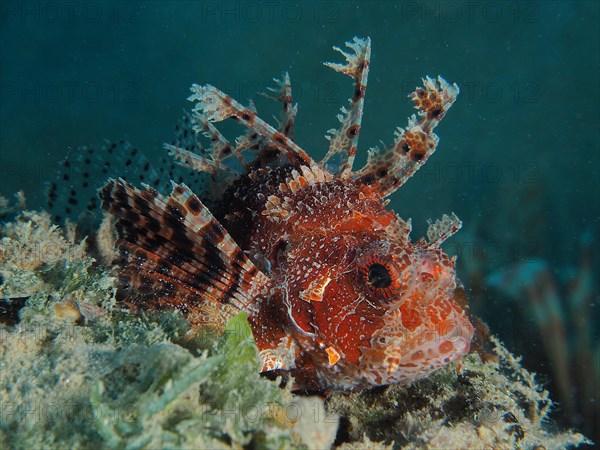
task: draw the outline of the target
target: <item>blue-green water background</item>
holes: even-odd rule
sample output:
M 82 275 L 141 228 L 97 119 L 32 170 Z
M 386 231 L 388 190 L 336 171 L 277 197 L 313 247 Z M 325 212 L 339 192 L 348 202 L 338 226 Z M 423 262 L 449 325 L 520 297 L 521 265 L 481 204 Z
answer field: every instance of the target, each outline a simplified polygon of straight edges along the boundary
M 426 220 L 454 210 L 466 225 L 448 250 L 459 255 L 459 273 L 471 295 L 473 309 L 518 353 L 525 353 L 526 366 L 541 372 L 551 384 L 553 373 L 526 301 L 491 290 L 484 279 L 528 260 L 545 260 L 562 289 L 564 310 L 569 310 L 568 276 L 579 270 L 582 235 L 590 236 L 597 270 L 600 207 L 599 168 L 599 7 L 596 1 L 361 2 L 137 2 L 133 1 L 17 2 L 5 1 L 0 4 L 0 194 L 8 197 L 23 189 L 32 208 L 44 206 L 43 184 L 53 177 L 54 167 L 71 148 L 124 137 L 156 159 L 183 109 L 191 107 L 186 100 L 191 83 L 212 83 L 244 103 L 266 89 L 272 77 L 289 70 L 299 108 L 296 130 L 297 142 L 311 154 L 322 155 L 326 151 L 325 131 L 338 125 L 335 116 L 352 92 L 351 80 L 324 67 L 321 62 L 341 59 L 331 48 L 357 36 L 371 36 L 373 49 L 358 162 L 365 162 L 366 149 L 383 141 L 390 144 L 395 126 L 403 126 L 412 111 L 406 95 L 419 83 L 420 76 L 440 74 L 463 88 L 459 99 L 438 129 L 439 149 L 422 170 L 392 197 L 391 206 L 403 217 L 412 217 L 416 236 L 424 234 Z M 588 298 L 590 323 L 597 331 L 598 285 L 597 279 Z M 256 104 L 267 121 L 278 110 L 260 98 Z M 577 343 L 575 332 L 564 318 L 569 337 Z

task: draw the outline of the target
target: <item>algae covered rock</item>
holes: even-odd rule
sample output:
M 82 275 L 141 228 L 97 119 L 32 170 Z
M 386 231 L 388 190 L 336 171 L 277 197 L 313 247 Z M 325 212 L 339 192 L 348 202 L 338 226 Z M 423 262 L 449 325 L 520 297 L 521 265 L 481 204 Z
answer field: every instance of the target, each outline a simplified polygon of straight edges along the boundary
M 113 447 L 140 448 L 147 447 L 152 448 L 168 446 L 195 448 L 227 448 L 257 443 L 270 448 L 282 448 L 295 444 L 290 425 L 279 419 L 278 410 L 285 408 L 290 396 L 275 384 L 259 377 L 258 356 L 244 313 L 229 322 L 222 338 L 214 352 L 195 356 L 180 346 L 170 343 L 159 343 L 143 348 L 139 346 L 130 347 L 119 354 L 119 362 L 113 371 L 99 381 L 92 394 L 93 401 L 116 414 L 116 421 L 109 415 L 99 422 L 99 429 L 106 442 Z
M 0 273 L 2 280 L 0 287 L 0 293 L 7 297 L 18 297 L 29 296 L 39 292 L 46 287 L 45 275 L 55 267 L 68 267 L 72 264 L 80 265 L 90 260 L 85 253 L 85 240 L 75 245 L 73 233 L 65 233 L 57 226 L 52 224 L 48 213 L 22 212 L 15 221 L 5 224 L 0 229 Z
M 345 417 L 345 425 L 342 433 L 345 441 L 354 442 L 372 441 L 393 444 L 393 448 L 410 449 L 429 448 L 433 449 L 450 448 L 514 448 L 537 449 L 564 448 L 588 442 L 581 434 L 573 432 L 557 432 L 546 419 L 552 404 L 547 392 L 536 382 L 534 374 L 527 371 L 521 366 L 520 361 L 507 351 L 498 340 L 491 337 L 497 359 L 483 363 L 478 353 L 471 353 L 462 360 L 460 371 L 455 363 L 434 373 L 427 378 L 407 386 L 394 385 L 381 390 L 373 390 L 354 393 L 336 393 L 328 400 L 327 407 Z M 358 448 L 352 444 L 341 448 Z

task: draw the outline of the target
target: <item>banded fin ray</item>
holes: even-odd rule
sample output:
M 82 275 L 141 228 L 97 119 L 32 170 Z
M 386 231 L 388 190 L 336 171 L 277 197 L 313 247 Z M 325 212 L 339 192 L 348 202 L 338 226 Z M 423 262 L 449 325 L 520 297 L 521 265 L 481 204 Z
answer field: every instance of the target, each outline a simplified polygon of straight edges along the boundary
M 167 173 L 160 172 L 167 180 L 174 180 L 181 184 L 185 180 L 187 185 L 206 202 L 211 202 L 218 198 L 224 186 L 228 186 L 236 176 L 231 168 L 222 163 L 221 159 L 225 159 L 226 150 L 224 146 L 219 147 L 221 157 L 215 157 L 215 147 L 212 143 L 214 139 L 209 137 L 211 144 L 207 149 L 202 145 L 201 138 L 205 133 L 198 130 L 204 125 L 198 122 L 200 118 L 185 110 L 183 115 L 175 127 L 175 138 L 169 143 L 164 143 L 163 148 L 167 150 L 162 159 L 163 166 L 171 165 Z
M 419 112 L 410 118 L 406 129 L 398 128 L 393 145 L 381 151 L 377 149 L 370 149 L 367 164 L 360 171 L 356 172 L 359 182 L 373 186 L 381 193 L 382 197 L 388 196 L 405 183 L 427 160 L 435 151 L 439 140 L 433 130 L 439 123 L 456 100 L 459 90 L 456 84 L 451 85 L 439 76 L 437 80 L 427 77 L 423 81 L 425 87 L 416 89 L 410 96 Z
M 298 162 L 311 166 L 315 163 L 310 156 L 292 140 L 260 118 L 251 108 L 246 108 L 229 96 L 212 85 L 201 85 L 194 84 L 191 89 L 193 94 L 187 99 L 196 103 L 193 111 L 213 122 L 217 122 L 232 118 L 264 138 L 268 144 L 276 148 L 286 155 L 290 162 Z
M 214 126 L 197 114 L 193 116 L 186 111 L 182 121 L 177 127 L 178 134 L 176 138 L 176 142 L 170 143 L 165 143 L 163 146 L 179 165 L 200 173 L 204 172 L 215 175 L 220 170 L 227 172 L 231 171 L 228 167 L 223 165 L 221 161 L 231 154 L 233 147 L 229 141 L 222 136 Z M 203 134 L 211 140 L 211 146 L 206 150 L 200 142 L 200 134 Z
M 297 104 L 293 104 L 292 96 L 291 83 L 289 74 L 286 70 L 282 75 L 281 79 L 274 78 L 273 81 L 276 83 L 277 87 L 266 87 L 270 93 L 263 93 L 262 95 L 274 101 L 278 101 L 282 103 L 282 110 L 279 129 L 279 132 L 291 140 L 294 140 L 294 124 L 298 109 Z
M 349 109 L 342 107 L 341 112 L 338 116 L 341 125 L 338 130 L 330 130 L 331 135 L 328 136 L 330 143 L 328 152 L 320 163 L 324 164 L 336 155 L 340 154 L 340 166 L 337 174 L 347 175 L 351 172 L 357 149 L 363 112 L 364 99 L 368 78 L 371 50 L 370 38 L 363 39 L 355 37 L 352 42 L 347 42 L 346 46 L 350 48 L 352 52 L 348 53 L 337 47 L 333 47 L 347 59 L 345 64 L 325 62 L 325 65 L 354 79 L 355 84 L 353 97 L 349 101 Z
M 215 304 L 228 304 L 237 309 L 252 311 L 260 294 L 270 283 L 268 277 L 258 270 L 198 198 L 187 186 L 173 183 L 173 190 L 169 198 L 147 186 L 142 191 L 121 179 L 117 180 L 112 179 L 99 191 L 103 209 L 117 217 L 118 242 L 124 267 L 122 280 L 130 283 L 130 302 L 151 307 L 164 302 L 187 310 L 186 302 L 192 302 L 193 307 L 206 300 Z

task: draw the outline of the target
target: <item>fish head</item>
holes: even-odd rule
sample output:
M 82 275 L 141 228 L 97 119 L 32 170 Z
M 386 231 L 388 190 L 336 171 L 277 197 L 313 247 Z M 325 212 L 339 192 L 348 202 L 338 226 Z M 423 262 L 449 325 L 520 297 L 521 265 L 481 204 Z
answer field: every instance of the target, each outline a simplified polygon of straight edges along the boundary
M 322 383 L 345 388 L 412 382 L 429 374 L 466 354 L 473 336 L 473 328 L 464 309 L 455 298 L 456 283 L 455 258 L 451 258 L 438 246 L 421 239 L 413 244 L 408 237 L 410 223 L 384 221 L 380 218 L 370 224 L 366 218 L 356 229 L 345 229 L 343 234 L 337 237 L 334 232 L 321 238 L 319 250 L 307 255 L 313 258 L 322 254 L 327 257 L 317 263 L 320 272 L 312 272 L 312 289 L 306 289 L 303 304 L 310 303 L 309 311 L 300 321 L 310 325 L 313 336 L 321 351 L 321 359 L 318 363 Z
M 375 384 L 406 383 L 422 378 L 468 353 L 473 333 L 473 328 L 464 309 L 455 299 L 457 284 L 455 272 L 455 260 L 438 247 L 429 247 L 423 239 L 413 245 L 399 245 L 384 241 L 369 246 L 357 258 L 355 284 L 357 294 L 362 294 L 365 302 L 373 305 L 373 310 L 380 310 L 379 320 L 366 346 L 362 347 L 358 364 L 361 372 L 375 380 Z

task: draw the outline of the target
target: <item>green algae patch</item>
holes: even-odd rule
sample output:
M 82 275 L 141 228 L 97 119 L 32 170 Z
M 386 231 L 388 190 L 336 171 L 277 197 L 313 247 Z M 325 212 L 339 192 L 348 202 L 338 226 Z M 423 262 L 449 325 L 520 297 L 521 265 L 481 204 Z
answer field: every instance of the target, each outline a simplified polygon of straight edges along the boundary
M 114 448 L 153 448 L 160 447 L 229 448 L 258 443 L 269 448 L 286 448 L 294 445 L 291 427 L 281 426 L 270 411 L 284 408 L 291 398 L 283 399 L 285 393 L 274 383 L 261 378 L 258 354 L 244 312 L 229 321 L 215 352 L 195 357 L 182 347 L 167 343 L 155 344 L 144 350 L 136 346 L 125 351 L 116 370 L 99 382 L 91 395 L 93 402 L 115 413 L 100 420 L 98 429 L 107 444 Z M 126 386 L 121 382 L 124 370 L 128 375 Z M 111 419 L 118 416 L 117 422 Z

